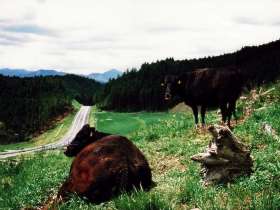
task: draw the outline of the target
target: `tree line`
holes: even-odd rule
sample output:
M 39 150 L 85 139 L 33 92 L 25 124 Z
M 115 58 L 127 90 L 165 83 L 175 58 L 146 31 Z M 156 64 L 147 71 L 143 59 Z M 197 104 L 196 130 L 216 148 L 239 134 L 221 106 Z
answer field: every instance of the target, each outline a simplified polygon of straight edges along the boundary
M 0 74 L 0 143 L 6 143 L 25 140 L 28 136 L 45 127 L 50 121 L 52 119 L 66 112 L 71 111 L 71 105 L 73 98 L 84 104 L 93 104 L 99 98 L 98 94 L 103 85 L 93 80 L 74 75 L 59 76 L 37 77 L 29 78 L 9 77 L 1 76 Z
M 142 110 L 153 111 L 165 110 L 167 107 L 176 103 L 176 100 L 167 105 L 163 98 L 164 91 L 160 85 L 165 75 L 170 74 L 174 74 L 174 75 L 201 68 L 234 66 L 240 68 L 244 77 L 246 79 L 248 88 L 275 80 L 280 75 L 280 40 L 278 40 L 270 43 L 258 46 L 248 47 L 244 47 L 240 50 L 233 53 L 224 54 L 219 56 L 207 57 L 196 59 L 174 60 L 173 58 L 169 58 L 151 63 L 144 63 L 139 70 L 135 69 L 128 70 L 119 78 L 110 80 L 105 86 L 99 104 L 103 109 L 119 111 L 138 111 Z

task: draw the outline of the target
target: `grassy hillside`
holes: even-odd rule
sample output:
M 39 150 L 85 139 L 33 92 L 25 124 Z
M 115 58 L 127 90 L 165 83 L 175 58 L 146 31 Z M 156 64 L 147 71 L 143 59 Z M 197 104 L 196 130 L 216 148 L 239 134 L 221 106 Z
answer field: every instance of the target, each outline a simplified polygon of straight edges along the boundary
M 234 133 L 244 142 L 249 145 L 254 159 L 254 173 L 249 177 L 240 178 L 233 183 L 223 186 L 219 186 L 204 188 L 200 182 L 201 178 L 199 174 L 200 166 L 190 160 L 190 156 L 202 151 L 208 144 L 211 137 L 208 133 L 201 130 L 197 131 L 193 127 L 193 119 L 191 113 L 172 115 L 167 114 L 161 121 L 153 121 L 165 113 L 155 113 L 155 118 L 152 113 L 134 113 L 129 114 L 104 112 L 96 115 L 98 128 L 114 132 L 113 124 L 118 125 L 118 131 L 123 134 L 128 135 L 145 154 L 152 168 L 153 178 L 157 185 L 149 192 L 138 191 L 128 195 L 122 195 L 109 202 L 98 205 L 93 205 L 75 196 L 69 201 L 57 207 L 60 209 L 143 209 L 189 209 L 197 207 L 203 209 L 280 209 L 280 136 L 280 82 L 257 90 L 249 95 L 244 99 L 240 100 L 238 106 L 238 113 L 244 113 L 235 128 Z M 60 152 L 49 152 L 34 156 L 27 156 L 23 159 L 17 159 L 10 161 L 0 162 L 0 209 L 19 209 L 23 207 L 39 206 L 47 200 L 49 196 L 56 193 L 61 183 L 68 175 L 71 159 L 66 157 Z M 207 123 L 216 123 L 221 119 L 215 110 L 207 115 Z M 271 134 L 265 132 L 264 125 L 270 125 L 273 129 Z M 143 127 L 135 125 L 138 119 L 149 125 Z M 122 127 L 123 124 L 131 128 Z

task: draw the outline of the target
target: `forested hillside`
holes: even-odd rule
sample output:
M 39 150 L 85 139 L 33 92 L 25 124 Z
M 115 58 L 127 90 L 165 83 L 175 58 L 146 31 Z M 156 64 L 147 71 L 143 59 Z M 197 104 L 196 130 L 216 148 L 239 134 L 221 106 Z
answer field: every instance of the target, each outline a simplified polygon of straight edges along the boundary
M 234 66 L 239 67 L 248 81 L 247 85 L 250 87 L 253 85 L 259 85 L 264 82 L 273 81 L 280 73 L 280 40 L 266 44 L 252 47 L 245 47 L 236 52 L 212 57 L 207 57 L 199 59 L 183 60 L 175 60 L 172 58 L 152 63 L 144 63 L 139 70 L 133 69 L 124 73 L 122 77 L 112 80 L 106 84 L 103 97 L 101 104 L 104 109 L 123 111 L 129 111 L 148 110 L 152 111 L 165 109 L 167 105 L 163 100 L 162 91 L 160 84 L 165 74 L 177 74 L 199 68 L 210 67 L 221 67 Z
M 68 75 L 64 76 L 54 76 L 29 78 L 9 77 L 0 76 L 0 143 L 8 143 L 12 141 L 22 141 L 29 135 L 43 128 L 48 124 L 50 120 L 66 112 L 71 111 L 71 102 L 75 99 L 84 104 L 91 104 L 95 102 L 102 87 L 101 84 L 89 79 L 74 75 Z

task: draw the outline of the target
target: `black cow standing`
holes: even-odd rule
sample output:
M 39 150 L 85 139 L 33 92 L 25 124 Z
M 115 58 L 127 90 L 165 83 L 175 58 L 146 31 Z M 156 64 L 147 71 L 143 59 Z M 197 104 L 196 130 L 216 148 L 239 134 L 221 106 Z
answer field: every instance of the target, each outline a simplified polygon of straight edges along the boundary
M 202 125 L 205 126 L 205 114 L 207 108 L 215 108 L 220 107 L 222 115 L 222 119 L 225 124 L 226 120 L 228 125 L 230 128 L 230 123 L 231 117 L 234 112 L 235 115 L 235 106 L 237 100 L 241 94 L 244 84 L 242 76 L 240 70 L 234 67 L 229 67 L 227 68 L 210 68 L 198 69 L 194 71 L 185 73 L 181 75 L 177 76 L 171 75 L 166 76 L 163 84 L 161 85 L 166 87 L 165 94 L 165 99 L 170 100 L 172 96 L 179 96 L 181 99 L 183 101 L 192 108 L 195 120 L 196 127 L 198 123 L 198 106 L 201 106 L 201 115 Z

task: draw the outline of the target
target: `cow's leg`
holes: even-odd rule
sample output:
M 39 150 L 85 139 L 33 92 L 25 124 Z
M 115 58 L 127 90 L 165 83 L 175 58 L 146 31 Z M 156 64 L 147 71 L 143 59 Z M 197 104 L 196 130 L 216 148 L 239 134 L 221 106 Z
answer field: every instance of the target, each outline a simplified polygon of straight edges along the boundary
M 234 101 L 233 108 L 233 109 L 232 113 L 235 119 L 236 124 L 237 124 L 238 118 L 236 112 L 236 101 Z
M 222 122 L 225 123 L 226 123 L 227 115 L 227 104 L 223 104 L 220 106 L 222 117 Z
M 198 125 L 198 109 L 196 105 L 192 105 L 191 107 L 193 112 L 195 122 L 195 126 L 197 129 Z
M 202 127 L 205 128 L 205 120 L 206 106 L 202 105 L 201 108 L 200 113 L 201 111 L 201 113 Z
M 228 121 L 227 124 L 230 129 L 230 123 L 231 117 L 233 112 L 235 112 L 235 101 L 233 102 L 229 102 L 228 109 L 228 115 L 227 113 L 228 117 Z

